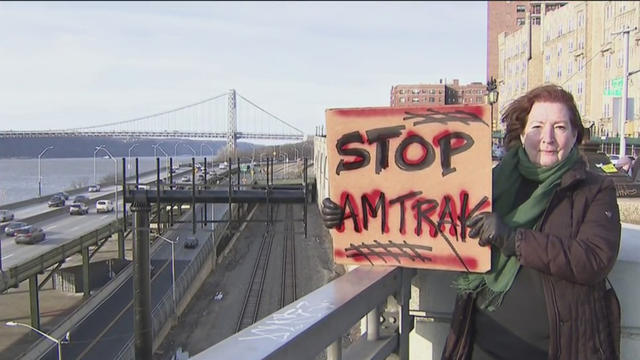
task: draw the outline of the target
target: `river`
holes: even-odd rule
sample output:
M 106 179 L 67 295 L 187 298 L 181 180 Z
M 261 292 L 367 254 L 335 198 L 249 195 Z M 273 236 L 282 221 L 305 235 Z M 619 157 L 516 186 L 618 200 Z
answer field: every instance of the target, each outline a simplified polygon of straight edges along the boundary
M 93 184 L 93 158 L 46 158 L 42 157 L 40 163 L 41 183 L 43 196 L 60 191 L 73 189 Z M 38 196 L 38 159 L 0 159 L 0 205 L 8 204 Z M 96 158 L 96 178 L 99 183 L 112 184 L 114 180 L 114 161 L 108 158 Z M 155 168 L 155 157 L 140 157 L 139 162 L 139 169 L 141 173 Z M 133 157 L 130 166 L 127 170 L 127 175 L 135 175 L 135 161 Z M 179 157 L 173 162 L 191 163 L 191 157 Z M 122 160 L 118 159 L 117 167 L 118 171 L 118 181 L 121 177 Z M 165 159 L 161 157 L 161 166 L 164 166 Z

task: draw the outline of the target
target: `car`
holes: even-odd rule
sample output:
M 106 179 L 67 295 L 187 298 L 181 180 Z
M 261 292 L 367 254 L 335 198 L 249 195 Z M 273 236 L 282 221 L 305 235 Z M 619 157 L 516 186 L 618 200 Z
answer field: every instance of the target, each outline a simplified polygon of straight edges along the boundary
M 64 200 L 68 200 L 69 198 L 69 194 L 63 191 L 64 192 L 59 192 L 52 195 L 53 196 L 59 196 L 63 198 Z
M 102 187 L 98 184 L 96 184 L 88 187 L 88 191 L 91 192 L 100 192 L 101 188 Z
M 137 186 L 138 190 L 148 190 L 149 188 L 149 186 L 145 184 L 140 184 Z
M 14 236 L 16 231 L 17 230 L 28 226 L 30 225 L 24 222 L 11 222 L 5 227 L 4 232 L 5 230 L 5 235 L 10 236 Z
M 33 226 L 28 226 L 16 230 L 16 234 L 14 240 L 16 244 L 34 244 L 40 242 L 44 240 L 46 235 L 42 228 L 40 228 Z
M 613 165 L 616 166 L 619 160 L 619 155 L 613 154 L 608 155 L 608 156 Z
M 7 210 L 0 210 L 0 222 L 5 222 L 10 221 L 14 219 L 14 215 L 11 211 Z
M 88 197 L 84 195 L 78 195 L 74 197 L 73 202 L 74 203 L 81 203 L 86 204 L 90 201 Z
M 98 200 L 96 203 L 96 212 L 99 213 L 106 212 L 110 212 L 114 210 L 114 206 L 111 200 Z
M 220 169 L 224 170 L 227 169 L 228 165 L 227 162 L 224 162 L 219 164 L 219 169 Z
M 81 215 L 88 214 L 89 211 L 87 206 L 83 203 L 79 202 L 78 203 L 74 203 L 70 205 L 69 210 L 70 215 Z
M 194 249 L 198 246 L 199 242 L 196 236 L 188 236 L 185 241 L 184 246 L 184 248 L 189 249 Z
M 54 195 L 54 196 L 50 198 L 47 204 L 48 204 L 48 207 L 61 207 L 65 205 L 65 200 L 62 196 L 58 195 Z
M 192 179 L 188 176 L 186 175 L 182 177 L 181 181 L 184 182 L 190 182 L 191 180 Z

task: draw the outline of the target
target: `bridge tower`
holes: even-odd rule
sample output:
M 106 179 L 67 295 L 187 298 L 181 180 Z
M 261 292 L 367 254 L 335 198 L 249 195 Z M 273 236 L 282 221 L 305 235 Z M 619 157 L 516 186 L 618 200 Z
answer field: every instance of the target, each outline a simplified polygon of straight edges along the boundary
M 227 159 L 231 157 L 232 161 L 236 158 L 236 142 L 237 120 L 236 93 L 234 89 L 230 89 L 229 93 L 228 102 L 228 121 L 227 144 Z

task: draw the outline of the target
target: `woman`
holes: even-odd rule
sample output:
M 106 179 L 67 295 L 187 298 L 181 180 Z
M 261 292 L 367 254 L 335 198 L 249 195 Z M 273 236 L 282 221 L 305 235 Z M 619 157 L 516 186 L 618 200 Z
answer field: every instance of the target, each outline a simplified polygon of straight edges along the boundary
M 506 123 L 505 145 L 508 151 L 493 172 L 493 211 L 479 214 L 468 220 L 469 237 L 478 239 L 480 246 L 492 246 L 492 270 L 485 274 L 461 274 L 454 283 L 458 291 L 451 327 L 442 359 L 612 359 L 617 357 L 618 344 L 612 335 L 605 299 L 605 278 L 616 262 L 620 237 L 620 220 L 613 181 L 589 171 L 578 151 L 584 129 L 572 95 L 554 84 L 533 89 L 510 104 L 502 118 Z M 321 209 L 327 227 L 335 226 L 342 220 L 339 206 L 326 198 Z

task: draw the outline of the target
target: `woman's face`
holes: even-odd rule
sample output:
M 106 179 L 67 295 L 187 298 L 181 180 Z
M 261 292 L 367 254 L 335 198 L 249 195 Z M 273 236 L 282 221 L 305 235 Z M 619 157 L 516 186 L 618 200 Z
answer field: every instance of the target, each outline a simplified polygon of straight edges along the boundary
M 535 164 L 542 167 L 550 167 L 566 158 L 576 142 L 577 134 L 576 130 L 571 126 L 569 112 L 565 105 L 561 103 L 539 102 L 535 102 L 528 116 L 527 123 L 521 138 L 522 143 L 530 161 Z

